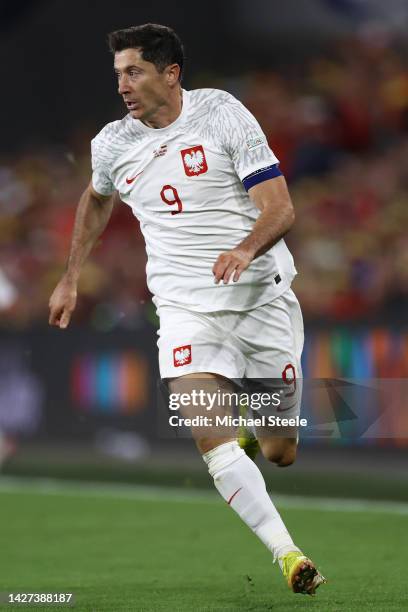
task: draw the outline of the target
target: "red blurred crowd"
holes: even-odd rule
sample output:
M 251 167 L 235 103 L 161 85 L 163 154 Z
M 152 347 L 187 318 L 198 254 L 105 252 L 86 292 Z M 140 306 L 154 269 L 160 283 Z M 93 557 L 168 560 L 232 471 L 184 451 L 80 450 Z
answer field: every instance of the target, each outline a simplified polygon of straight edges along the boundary
M 406 53 L 390 44 L 356 39 L 340 42 L 329 52 L 307 61 L 305 65 L 242 75 L 242 79 L 231 81 L 218 77 L 204 84 L 197 78 L 192 87 L 205 85 L 226 89 L 237 95 L 255 115 L 261 124 L 289 182 L 297 216 L 296 222 L 287 239 L 299 271 L 294 286 L 307 320 L 365 321 L 374 317 L 395 321 L 403 318 L 408 305 L 408 61 Z M 23 327 L 47 321 L 47 306 L 50 294 L 64 268 L 69 248 L 76 203 L 90 176 L 89 133 L 65 150 L 46 149 L 0 160 L 0 320 L 3 326 Z M 127 206 L 117 202 L 112 220 L 84 269 L 81 279 L 81 296 L 75 321 L 91 323 L 96 329 L 111 329 L 117 326 L 131 326 L 151 309 L 149 293 L 146 288 L 144 243 L 135 220 Z

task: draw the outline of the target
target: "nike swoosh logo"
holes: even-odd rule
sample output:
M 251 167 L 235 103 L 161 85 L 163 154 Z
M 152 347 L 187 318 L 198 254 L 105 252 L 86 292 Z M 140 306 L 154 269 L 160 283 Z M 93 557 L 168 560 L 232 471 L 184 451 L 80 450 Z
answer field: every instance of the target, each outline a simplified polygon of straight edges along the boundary
M 227 502 L 228 505 L 230 505 L 234 498 L 239 492 L 242 488 L 241 486 L 229 499 Z
M 143 173 L 143 171 L 139 173 L 138 174 L 131 178 L 127 178 L 126 176 L 126 183 L 129 185 L 133 183 L 135 179 Z

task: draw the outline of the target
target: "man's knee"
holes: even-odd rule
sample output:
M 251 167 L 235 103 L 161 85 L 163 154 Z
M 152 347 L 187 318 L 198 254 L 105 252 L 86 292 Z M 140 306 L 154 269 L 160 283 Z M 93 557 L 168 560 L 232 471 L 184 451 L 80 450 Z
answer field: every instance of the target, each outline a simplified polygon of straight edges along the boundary
M 297 450 L 297 440 L 292 438 L 278 439 L 272 437 L 270 438 L 264 438 L 259 440 L 261 449 L 264 457 L 269 461 L 273 462 L 280 467 L 285 467 L 293 464 L 296 458 Z

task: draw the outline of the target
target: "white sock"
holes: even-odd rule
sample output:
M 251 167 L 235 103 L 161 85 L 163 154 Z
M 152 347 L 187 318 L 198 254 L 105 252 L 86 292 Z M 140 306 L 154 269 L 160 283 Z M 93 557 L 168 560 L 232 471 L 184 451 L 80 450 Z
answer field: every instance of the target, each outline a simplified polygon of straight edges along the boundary
M 290 551 L 299 551 L 293 542 L 280 516 L 268 494 L 262 474 L 255 464 L 239 446 L 237 440 L 222 444 L 203 455 L 203 459 L 207 463 L 210 475 L 214 478 L 214 484 L 221 495 L 273 554 L 275 560 Z

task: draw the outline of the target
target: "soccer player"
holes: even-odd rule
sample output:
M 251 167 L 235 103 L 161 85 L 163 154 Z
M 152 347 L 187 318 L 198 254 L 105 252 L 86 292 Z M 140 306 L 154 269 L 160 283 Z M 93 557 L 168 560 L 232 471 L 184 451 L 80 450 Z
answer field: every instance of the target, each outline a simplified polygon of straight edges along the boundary
M 294 222 L 294 212 L 284 177 L 257 121 L 245 107 L 228 92 L 212 89 L 184 90 L 181 86 L 183 47 L 176 33 L 163 25 L 147 24 L 110 33 L 109 38 L 119 90 L 129 114 L 106 125 L 92 141 L 92 180 L 79 201 L 67 269 L 50 298 L 50 324 L 66 329 L 76 304 L 77 284 L 82 264 L 109 220 L 116 190 L 137 217 L 144 236 L 148 258 L 147 279 L 160 319 L 158 347 L 161 378 L 167 381 L 172 393 L 196 387 L 198 381 L 233 390 L 233 379 L 276 379 L 295 386 L 301 375 L 300 359 L 303 343 L 303 325 L 299 304 L 290 287 L 297 270 L 283 239 Z M 264 480 L 256 464 L 247 456 L 232 433 L 223 434 L 193 428 L 194 439 L 220 494 L 271 551 L 293 591 L 311 595 L 324 580 L 312 561 L 295 545 L 265 488 Z M 296 457 L 297 438 L 289 435 L 270 435 L 262 429 L 256 431 L 263 456 L 280 466 L 290 465 Z

